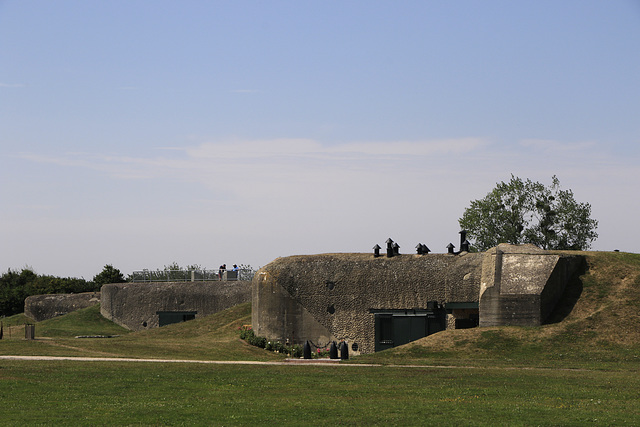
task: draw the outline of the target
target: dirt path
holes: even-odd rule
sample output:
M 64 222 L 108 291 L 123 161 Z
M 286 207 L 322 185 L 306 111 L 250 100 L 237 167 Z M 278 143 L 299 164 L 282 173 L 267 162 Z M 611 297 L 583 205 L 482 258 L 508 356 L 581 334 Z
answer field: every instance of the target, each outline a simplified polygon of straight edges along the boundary
M 331 366 L 340 366 L 339 359 L 313 359 L 309 360 L 299 359 L 287 359 L 284 361 L 269 362 L 257 361 L 221 361 L 199 360 L 169 359 L 149 359 L 127 358 L 105 357 L 82 357 L 60 356 L 22 356 L 0 355 L 0 360 L 15 360 L 38 361 L 67 361 L 90 362 L 136 362 L 159 363 L 186 363 L 209 364 L 246 365 L 284 365 L 301 364 Z M 372 364 L 342 364 L 342 366 L 383 366 Z
M 446 369 L 487 369 L 487 367 L 471 366 L 437 365 L 392 365 L 349 363 L 343 363 L 338 359 L 286 359 L 283 361 L 272 361 L 268 362 L 260 361 L 223 361 L 201 360 L 169 359 L 148 359 L 108 357 L 82 357 L 60 356 L 22 356 L 0 355 L 0 360 L 46 361 L 102 362 L 175 363 L 205 364 L 220 365 L 256 365 L 277 366 L 290 365 L 358 367 L 377 367 L 398 368 Z M 516 370 L 564 371 L 591 371 L 590 369 L 576 368 L 521 367 L 490 367 L 493 369 Z

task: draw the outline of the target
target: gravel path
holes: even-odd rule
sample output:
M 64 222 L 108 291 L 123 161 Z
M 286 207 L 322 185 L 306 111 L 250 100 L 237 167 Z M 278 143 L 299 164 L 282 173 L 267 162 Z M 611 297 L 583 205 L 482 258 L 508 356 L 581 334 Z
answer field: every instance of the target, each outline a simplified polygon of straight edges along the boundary
M 309 360 L 299 359 L 287 359 L 284 361 L 271 362 L 253 361 L 221 361 L 199 360 L 169 359 L 150 359 L 128 358 L 102 357 L 81 357 L 59 356 L 22 356 L 2 355 L 0 360 L 19 360 L 42 361 L 68 361 L 91 362 L 136 362 L 159 363 L 187 363 L 210 364 L 259 365 L 290 365 L 294 364 L 299 365 L 304 364 L 330 366 L 339 366 L 340 359 L 313 359 Z M 342 364 L 342 366 L 380 366 L 382 365 L 364 364 Z

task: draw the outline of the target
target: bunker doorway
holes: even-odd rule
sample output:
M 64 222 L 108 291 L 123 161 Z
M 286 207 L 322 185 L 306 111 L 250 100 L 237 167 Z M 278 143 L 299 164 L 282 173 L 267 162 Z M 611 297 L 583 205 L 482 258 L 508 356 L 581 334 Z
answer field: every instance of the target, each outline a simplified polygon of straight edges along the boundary
M 159 311 L 157 313 L 159 317 L 159 325 L 160 327 L 174 323 L 178 323 L 186 321 L 195 319 L 197 312 L 193 311 L 185 312 L 187 311 L 176 311 L 172 312 L 166 311 Z
M 375 352 L 380 351 L 405 344 L 419 339 L 442 330 L 446 329 L 446 313 L 443 309 L 425 310 L 416 309 L 412 310 L 372 310 L 375 316 Z

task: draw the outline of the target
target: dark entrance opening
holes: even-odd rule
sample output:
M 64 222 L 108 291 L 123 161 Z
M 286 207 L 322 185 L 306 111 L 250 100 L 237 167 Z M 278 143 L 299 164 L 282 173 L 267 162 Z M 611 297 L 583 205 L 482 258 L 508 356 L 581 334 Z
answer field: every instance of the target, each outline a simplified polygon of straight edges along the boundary
M 479 324 L 479 306 L 478 302 L 448 302 L 443 306 L 448 314 L 452 315 L 455 320 L 455 329 L 464 329 L 477 327 Z
M 167 311 L 157 312 L 159 316 L 159 325 L 160 327 L 174 323 L 178 323 L 186 321 L 195 319 L 197 312 L 195 311 L 177 311 L 171 312 Z
M 393 310 L 370 310 L 375 316 L 375 352 L 379 351 L 408 343 L 445 329 L 446 327 L 446 313 L 444 309 L 435 307 L 431 309 Z

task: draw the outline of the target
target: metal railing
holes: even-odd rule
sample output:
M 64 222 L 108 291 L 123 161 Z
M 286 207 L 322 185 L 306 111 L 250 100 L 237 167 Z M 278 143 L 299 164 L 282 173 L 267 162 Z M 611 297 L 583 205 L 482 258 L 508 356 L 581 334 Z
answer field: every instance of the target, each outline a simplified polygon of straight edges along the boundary
M 219 270 L 142 270 L 134 271 L 129 277 L 129 281 L 134 282 L 186 282 L 209 281 L 251 281 L 256 271 L 250 269 L 228 270 Z

